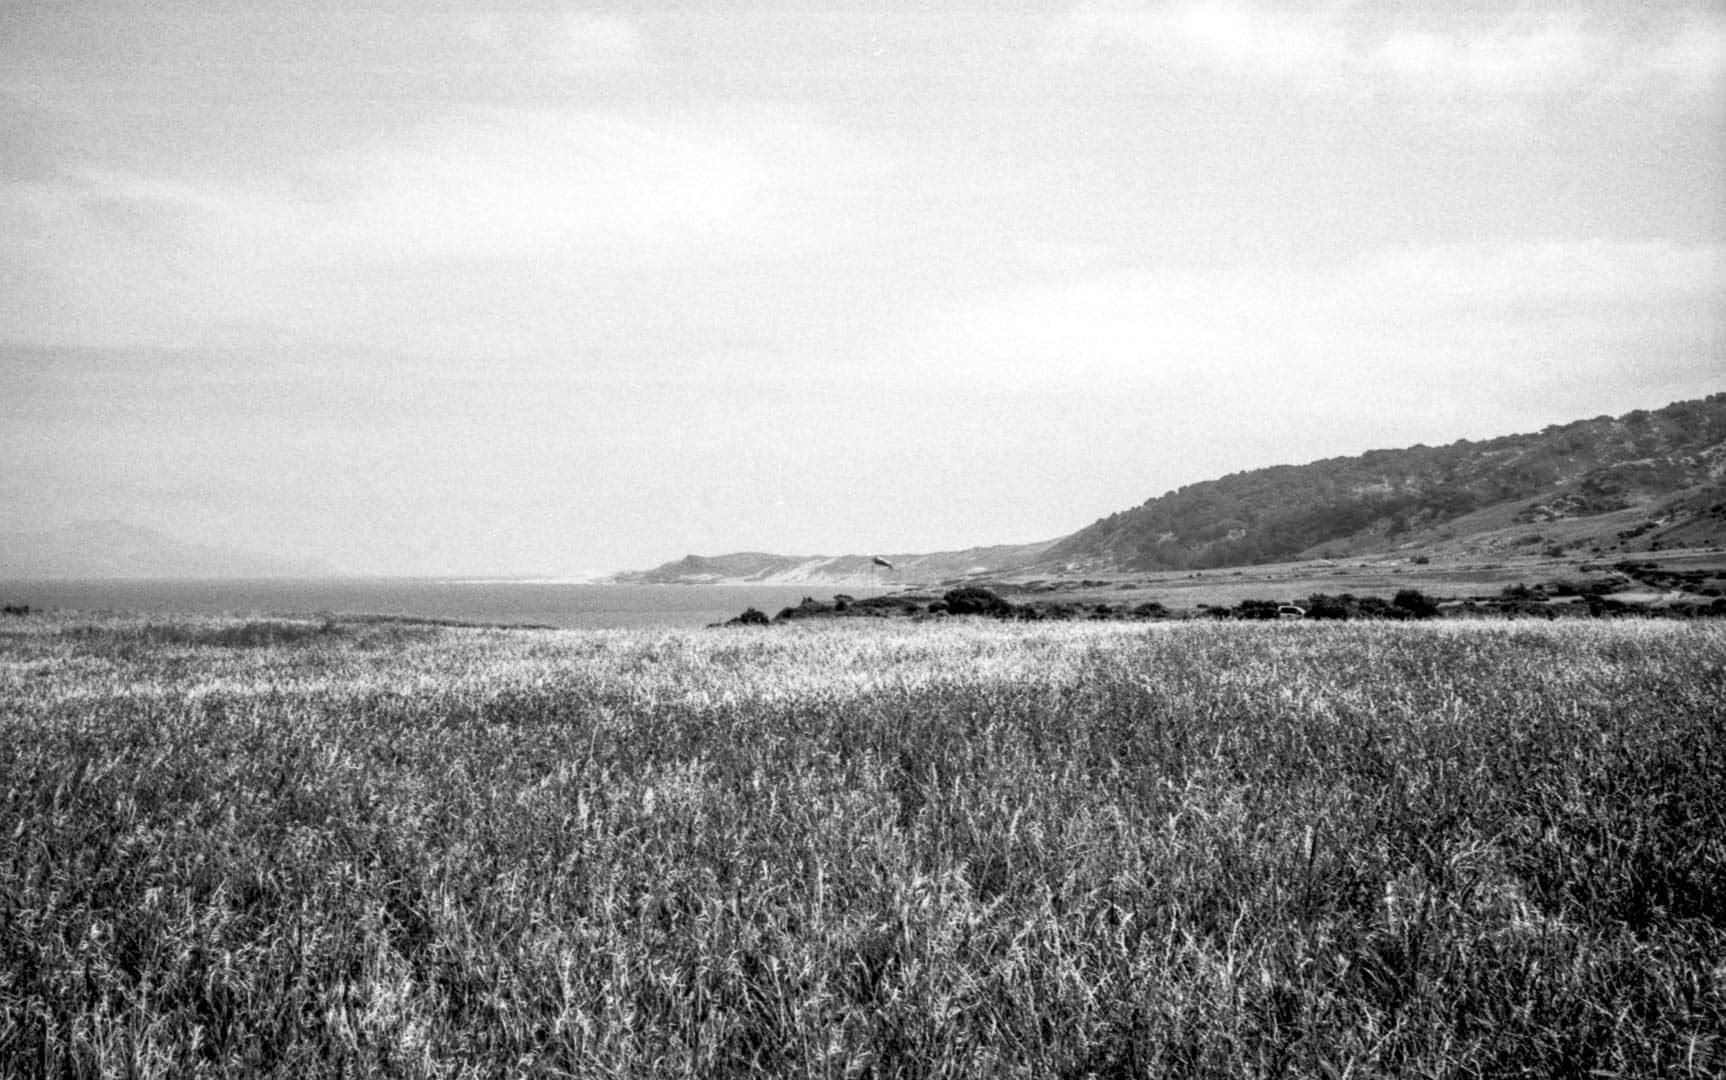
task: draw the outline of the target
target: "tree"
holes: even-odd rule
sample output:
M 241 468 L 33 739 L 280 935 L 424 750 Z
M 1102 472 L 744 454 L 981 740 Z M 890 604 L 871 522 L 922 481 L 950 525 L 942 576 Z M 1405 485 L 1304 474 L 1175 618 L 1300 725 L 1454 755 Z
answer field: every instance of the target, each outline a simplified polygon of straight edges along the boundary
M 1393 606 L 1404 611 L 1411 617 L 1424 619 L 1437 615 L 1439 609 L 1437 602 L 1414 589 L 1405 589 L 1397 592 L 1392 601 Z

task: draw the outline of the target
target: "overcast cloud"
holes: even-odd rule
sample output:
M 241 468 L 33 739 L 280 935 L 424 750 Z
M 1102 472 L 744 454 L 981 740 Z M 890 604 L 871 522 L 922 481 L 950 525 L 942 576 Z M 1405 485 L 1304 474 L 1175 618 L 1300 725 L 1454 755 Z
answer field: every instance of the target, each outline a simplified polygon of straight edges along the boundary
M 1476 438 L 1703 395 L 1726 384 L 1726 15 L 1716 3 L 1083 3 L 992 7 L 879 2 L 830 11 L 799 4 L 261 3 L 6 3 L 0 48 L 0 530 L 115 516 L 196 541 L 260 547 L 374 573 L 565 573 L 646 566 L 687 553 L 915 551 L 1052 538 L 1174 487 L 1240 469 L 1406 444 Z

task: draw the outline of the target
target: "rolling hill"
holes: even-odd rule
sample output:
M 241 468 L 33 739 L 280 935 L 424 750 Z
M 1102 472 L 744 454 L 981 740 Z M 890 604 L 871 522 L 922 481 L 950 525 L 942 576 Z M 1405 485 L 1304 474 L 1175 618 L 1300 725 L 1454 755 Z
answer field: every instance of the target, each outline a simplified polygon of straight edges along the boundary
M 980 575 L 1063 575 L 1206 569 L 1384 553 L 1467 556 L 1535 546 L 1625 552 L 1726 545 L 1726 392 L 1701 399 L 1548 427 L 1544 431 L 1431 447 L 1422 445 L 1241 472 L 1179 488 L 1052 542 L 969 549 L 963 552 L 889 556 L 895 567 L 891 581 L 930 581 Z M 616 580 L 696 583 L 729 581 L 836 582 L 868 580 L 869 556 L 795 557 L 754 553 L 705 558 L 694 556 Z
M 845 584 L 872 582 L 885 585 L 916 581 L 942 580 L 1008 570 L 1034 562 L 1053 542 L 1020 545 L 1003 545 L 929 554 L 889 554 L 882 557 L 891 565 L 883 568 L 869 555 L 821 556 L 789 556 L 750 552 L 710 557 L 691 555 L 649 570 L 617 574 L 610 580 L 627 584 Z
M 1110 516 L 1054 544 L 1036 563 L 1049 568 L 1138 570 L 1203 569 L 1419 548 L 1468 548 L 1468 536 L 1549 525 L 1569 541 L 1637 550 L 1673 545 L 1716 544 L 1726 538 L 1726 524 L 1718 508 L 1726 498 L 1726 398 L 1725 393 L 1656 410 L 1582 420 L 1532 433 L 1438 447 L 1417 446 L 1245 472 L 1191 485 Z

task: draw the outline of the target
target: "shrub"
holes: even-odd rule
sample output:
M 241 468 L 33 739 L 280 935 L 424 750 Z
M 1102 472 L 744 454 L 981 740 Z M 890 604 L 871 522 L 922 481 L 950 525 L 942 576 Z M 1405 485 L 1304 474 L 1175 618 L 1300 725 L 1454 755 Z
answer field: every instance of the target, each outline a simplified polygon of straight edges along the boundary
M 977 586 L 967 586 L 948 591 L 943 598 L 949 612 L 954 615 L 983 615 L 1001 618 L 1014 616 L 1016 610 L 1015 606 L 991 590 Z
M 1397 591 L 1392 601 L 1393 606 L 1407 613 L 1411 617 L 1419 619 L 1429 618 L 1438 614 L 1439 608 L 1437 602 L 1415 589 L 1405 589 Z
M 1349 619 L 1358 613 L 1358 605 L 1351 593 L 1337 596 L 1319 593 L 1310 596 L 1305 603 L 1307 618 L 1312 619 L 1338 621 Z
M 1381 597 L 1368 596 L 1359 598 L 1355 605 L 1355 615 L 1360 618 L 1371 619 L 1407 619 L 1410 613 L 1405 609 L 1396 607 Z
M 921 599 L 905 596 L 874 596 L 855 602 L 853 606 L 866 611 L 915 613 L 922 610 L 923 605 Z
M 1238 603 L 1233 610 L 1233 618 L 1248 620 L 1276 620 L 1279 616 L 1279 602 L 1259 599 L 1247 599 Z

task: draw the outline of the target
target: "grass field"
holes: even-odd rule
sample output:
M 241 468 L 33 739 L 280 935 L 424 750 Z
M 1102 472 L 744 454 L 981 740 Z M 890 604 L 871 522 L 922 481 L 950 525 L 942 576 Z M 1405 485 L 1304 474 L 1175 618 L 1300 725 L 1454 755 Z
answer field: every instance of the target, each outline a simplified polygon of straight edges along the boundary
M 0 622 L 0 1074 L 36 1076 L 982 1076 L 1064 1077 L 1717 1076 L 1726 1071 L 1726 626 L 1669 622 L 1370 624 L 857 624 L 679 632 L 515 632 L 335 622 L 73 622 L 34 618 Z

